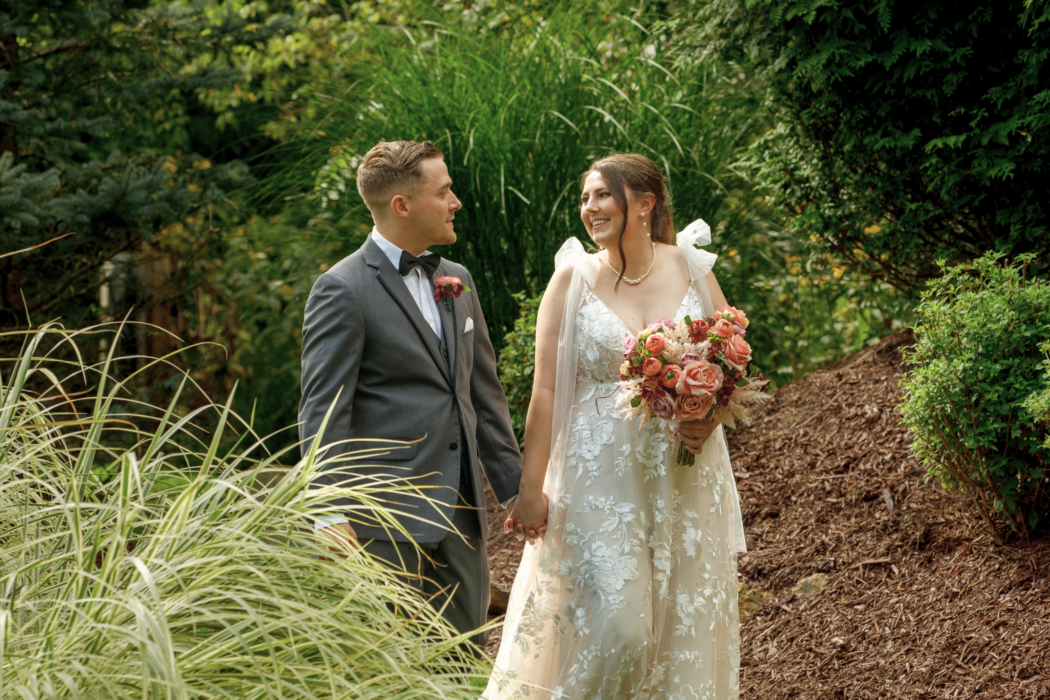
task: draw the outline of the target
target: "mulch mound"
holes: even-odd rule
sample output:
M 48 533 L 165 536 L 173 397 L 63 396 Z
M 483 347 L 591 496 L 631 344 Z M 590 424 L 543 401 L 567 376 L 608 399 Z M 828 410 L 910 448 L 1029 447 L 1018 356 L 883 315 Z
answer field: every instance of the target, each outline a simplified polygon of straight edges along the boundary
M 741 697 L 758 699 L 953 698 L 1050 699 L 1050 542 L 1047 538 L 1025 545 L 998 547 L 959 497 L 923 480 L 924 470 L 909 453 L 909 439 L 895 408 L 900 398 L 901 348 L 913 341 L 910 332 L 904 330 L 832 366 L 780 389 L 749 428 L 731 432 L 728 439 L 743 510 L 749 552 L 740 559 L 740 577 L 754 612 L 741 621 Z M 501 524 L 488 543 L 494 583 L 510 586 L 522 546 L 502 533 Z M 804 593 L 795 586 L 806 578 L 816 592 Z

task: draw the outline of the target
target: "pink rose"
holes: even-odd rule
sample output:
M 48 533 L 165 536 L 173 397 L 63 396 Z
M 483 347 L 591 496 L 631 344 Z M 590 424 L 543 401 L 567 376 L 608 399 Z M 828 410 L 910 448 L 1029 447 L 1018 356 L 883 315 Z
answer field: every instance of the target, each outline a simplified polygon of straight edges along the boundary
M 650 408 L 656 417 L 664 419 L 671 419 L 675 414 L 676 408 L 676 404 L 675 400 L 665 392 L 661 392 L 654 394 L 649 403 Z
M 705 361 L 687 364 L 682 371 L 676 389 L 678 394 L 713 394 L 722 386 L 723 377 L 722 371 L 718 366 Z
M 694 352 L 687 352 L 682 355 L 681 360 L 682 366 L 702 361 L 700 355 Z
M 643 362 L 642 369 L 643 374 L 649 377 L 656 377 L 662 370 L 663 366 L 659 359 L 654 357 L 650 357 Z
M 723 352 L 726 363 L 739 370 L 743 370 L 751 359 L 751 348 L 741 335 L 734 335 L 726 342 Z
M 666 345 L 666 337 L 660 333 L 655 333 L 645 340 L 645 348 L 653 355 L 659 355 L 663 350 Z
M 703 419 L 711 408 L 713 403 L 713 398 L 709 395 L 698 396 L 691 394 L 683 394 L 677 397 L 676 406 L 676 415 L 681 420 L 686 420 Z
M 744 329 L 748 328 L 749 321 L 745 313 L 742 311 L 726 304 L 719 313 L 725 318 L 727 318 L 731 323 L 739 325 Z
M 722 338 L 727 339 L 736 334 L 732 324 L 727 320 L 719 318 L 710 329 L 714 333 Z
M 460 278 L 449 276 L 440 276 L 434 278 L 433 283 L 436 291 L 439 288 L 447 288 L 457 299 L 464 289 Z
M 681 373 L 681 369 L 678 365 L 668 364 L 663 369 L 661 376 L 661 383 L 665 388 L 672 389 L 676 387 Z
M 639 339 L 635 336 L 626 336 L 622 343 L 624 355 L 629 356 L 633 353 L 639 342 Z
M 663 317 L 648 325 L 646 329 L 653 333 L 662 332 L 666 330 L 672 330 L 675 328 L 675 324 L 673 320 L 667 317 Z

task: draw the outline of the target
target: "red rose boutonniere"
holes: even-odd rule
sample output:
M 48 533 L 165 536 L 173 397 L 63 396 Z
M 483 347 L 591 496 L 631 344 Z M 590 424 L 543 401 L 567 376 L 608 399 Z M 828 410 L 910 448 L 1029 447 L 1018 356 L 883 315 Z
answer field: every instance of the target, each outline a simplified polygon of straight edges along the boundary
M 451 312 L 452 306 L 452 298 L 458 298 L 464 292 L 472 292 L 469 288 L 464 287 L 459 277 L 441 276 L 433 280 L 435 301 L 444 301 L 447 309 Z

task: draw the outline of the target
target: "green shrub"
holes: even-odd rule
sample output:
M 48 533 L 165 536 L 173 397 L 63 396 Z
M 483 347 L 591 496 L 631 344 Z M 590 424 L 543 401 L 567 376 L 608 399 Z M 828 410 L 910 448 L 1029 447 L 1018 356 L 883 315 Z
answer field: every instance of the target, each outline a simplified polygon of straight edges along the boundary
M 331 490 L 307 491 L 319 465 L 314 455 L 298 461 L 298 446 L 271 455 L 227 406 L 207 404 L 189 412 L 179 407 L 185 380 L 168 406 L 155 410 L 127 399 L 126 383 L 109 381 L 110 360 L 103 365 L 76 365 L 48 359 L 55 346 L 98 337 L 48 328 L 29 334 L 22 357 L 0 360 L 0 674 L 0 698 L 230 698 L 374 699 L 475 698 L 471 680 L 486 678 L 487 668 L 455 651 L 452 630 L 423 599 L 400 583 L 382 565 L 357 552 L 328 560 L 306 517 L 336 494 Z M 381 511 L 384 488 L 360 481 L 349 490 L 362 506 Z M 223 432 L 238 431 L 247 441 L 234 453 L 221 450 Z M 210 435 L 195 428 L 202 414 L 218 412 L 218 428 Z M 96 373 L 93 396 L 78 391 Z M 29 391 L 34 384 L 47 388 L 42 394 Z M 296 466 L 277 470 L 282 461 Z
M 928 477 L 966 495 L 1000 542 L 999 530 L 1004 522 L 1014 534 L 1025 537 L 1050 514 L 1050 484 L 1047 476 L 1050 454 L 1045 443 L 1047 428 L 1033 412 L 1029 397 L 1042 386 L 1040 345 L 1050 341 L 1050 284 L 1024 276 L 1031 256 L 1019 256 L 1015 265 L 999 264 L 1001 254 L 987 253 L 971 266 L 942 267 L 943 277 L 929 284 L 917 312 L 916 344 L 906 355 L 907 370 L 901 382 L 905 395 L 899 409 L 914 438 L 913 451 L 928 470 Z
M 524 431 L 526 418 L 532 391 L 535 349 L 535 334 L 537 315 L 541 297 L 527 298 L 524 293 L 514 294 L 514 298 L 519 304 L 519 315 L 515 321 L 513 330 L 505 336 L 498 363 L 500 380 L 506 394 L 514 431 L 520 446 L 524 449 Z
M 1050 426 L 1050 342 L 1040 344 L 1039 350 L 1047 356 L 1042 365 L 1045 371 L 1044 378 L 1045 389 L 1033 393 L 1026 401 L 1024 406 L 1040 423 Z M 1048 430 L 1047 437 L 1043 446 L 1050 450 L 1050 430 Z
M 766 85 L 766 93 L 777 128 L 753 145 L 747 167 L 767 190 L 773 203 L 790 214 L 790 229 L 803 236 L 816 235 L 818 245 L 849 265 L 903 289 L 915 289 L 937 273 L 937 259 L 953 262 L 975 258 L 992 248 L 1015 255 L 1035 251 L 1034 268 L 1045 271 L 1050 260 L 1050 213 L 1040 188 L 1032 185 L 1050 172 L 1050 105 L 1046 91 L 1047 60 L 1050 55 L 1050 5 L 1023 0 L 964 2 L 905 2 L 901 0 L 693 0 L 677 42 L 685 64 L 713 50 L 726 61 L 749 59 Z

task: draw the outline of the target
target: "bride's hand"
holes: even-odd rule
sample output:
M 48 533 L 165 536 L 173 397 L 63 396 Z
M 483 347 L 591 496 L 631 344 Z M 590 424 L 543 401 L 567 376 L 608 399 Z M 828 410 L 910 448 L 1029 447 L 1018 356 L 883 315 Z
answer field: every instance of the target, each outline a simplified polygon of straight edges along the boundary
M 706 420 L 689 420 L 680 422 L 678 428 L 678 433 L 680 438 L 688 451 L 695 455 L 700 453 L 703 448 L 703 444 L 711 435 L 718 425 L 718 422 Z
M 520 494 L 511 505 L 510 512 L 504 526 L 504 531 L 513 533 L 519 541 L 526 538 L 531 545 L 542 539 L 547 529 L 549 501 L 546 493 L 541 492 L 536 495 Z

